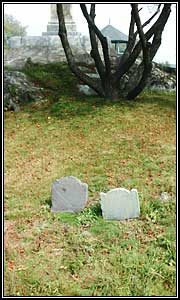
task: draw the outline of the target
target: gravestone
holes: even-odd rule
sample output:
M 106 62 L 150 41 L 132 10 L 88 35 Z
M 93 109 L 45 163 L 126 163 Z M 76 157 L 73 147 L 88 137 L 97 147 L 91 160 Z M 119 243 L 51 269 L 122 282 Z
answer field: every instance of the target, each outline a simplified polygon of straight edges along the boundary
M 88 198 L 88 186 L 86 183 L 82 183 L 80 180 L 73 176 L 69 176 L 56 180 L 52 185 L 51 195 L 52 197 L 52 204 L 51 211 L 54 212 L 62 211 L 63 212 L 80 212 L 85 206 L 86 202 Z
M 115 188 L 106 193 L 100 193 L 102 214 L 104 219 L 109 219 L 122 220 L 131 218 L 135 218 L 139 217 L 140 213 L 140 211 L 138 193 L 136 189 L 133 189 L 130 191 L 124 188 Z

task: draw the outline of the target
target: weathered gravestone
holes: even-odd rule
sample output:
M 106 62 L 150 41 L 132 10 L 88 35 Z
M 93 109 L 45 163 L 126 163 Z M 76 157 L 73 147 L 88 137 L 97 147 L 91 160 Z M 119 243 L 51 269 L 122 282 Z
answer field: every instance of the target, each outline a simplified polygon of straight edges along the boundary
M 51 211 L 54 212 L 62 211 L 63 212 L 80 212 L 85 206 L 86 202 L 88 198 L 88 186 L 86 183 L 82 183 L 80 180 L 73 176 L 69 176 L 56 180 L 52 185 L 51 195 L 52 197 L 52 204 Z
M 106 193 L 100 193 L 102 214 L 104 219 L 111 219 L 122 220 L 131 218 L 135 218 L 139 217 L 140 211 L 138 193 L 136 189 L 133 189 L 130 191 L 124 188 L 115 188 Z

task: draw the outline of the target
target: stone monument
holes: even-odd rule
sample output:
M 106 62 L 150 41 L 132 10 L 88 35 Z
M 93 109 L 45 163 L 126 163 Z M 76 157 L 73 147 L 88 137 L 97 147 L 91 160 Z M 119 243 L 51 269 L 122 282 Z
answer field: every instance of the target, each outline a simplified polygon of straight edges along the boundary
M 58 35 L 59 25 L 58 21 L 56 4 L 51 4 L 50 7 L 50 20 L 48 23 L 47 28 L 47 32 L 43 32 L 42 35 L 49 35 L 53 36 L 53 35 L 57 36 Z M 72 4 L 63 4 L 63 9 L 65 21 L 66 28 L 68 35 L 77 35 L 76 25 L 74 21 L 73 20 L 71 11 L 72 7 Z
M 47 63 L 56 62 L 67 61 L 62 44 L 60 38 L 58 34 L 59 29 L 59 25 L 57 13 L 56 4 L 49 4 L 50 14 L 50 18 L 47 27 L 47 31 L 43 32 L 41 36 L 24 36 L 26 37 L 17 36 L 11 37 L 8 41 L 9 47 L 8 51 L 5 51 L 4 60 L 4 65 L 8 66 L 12 66 L 14 68 L 20 68 L 25 66 L 26 60 L 30 57 L 33 63 Z M 77 32 L 75 23 L 71 12 L 73 7 L 72 4 L 63 4 L 63 8 L 66 28 L 67 32 L 68 40 L 72 50 L 73 54 L 78 61 L 80 61 L 89 59 L 89 53 L 91 48 L 85 51 L 85 47 L 82 44 L 81 33 Z

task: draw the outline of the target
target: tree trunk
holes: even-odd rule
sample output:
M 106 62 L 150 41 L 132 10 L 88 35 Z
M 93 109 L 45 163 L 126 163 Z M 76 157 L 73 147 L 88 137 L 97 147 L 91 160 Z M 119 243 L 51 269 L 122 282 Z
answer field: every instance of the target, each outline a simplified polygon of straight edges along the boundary
M 58 33 L 62 43 L 64 49 L 68 64 L 72 72 L 82 81 L 94 90 L 101 96 L 103 97 L 104 95 L 104 93 L 102 89 L 100 84 L 98 84 L 98 82 L 94 80 L 81 71 L 80 68 L 78 68 L 76 64 L 67 38 L 67 33 L 64 20 L 63 8 L 62 4 L 57 4 L 57 12 L 59 23 L 59 31 Z
M 136 98 L 143 90 L 146 86 L 150 75 L 151 73 L 152 67 L 152 63 L 149 63 L 149 64 L 146 69 L 144 69 L 142 76 L 137 86 L 128 93 L 126 97 L 128 100 L 132 100 Z
M 105 95 L 105 98 L 113 100 L 118 99 L 120 96 L 120 91 L 118 86 L 114 84 L 113 83 L 112 81 L 107 78 L 105 78 L 103 84 L 104 91 Z
M 90 13 L 87 12 L 86 4 L 80 4 L 82 12 L 88 24 L 91 44 L 91 55 L 94 60 L 95 65 L 100 78 L 99 80 L 90 77 L 83 73 L 77 65 L 74 58 L 68 41 L 63 12 L 63 8 L 62 4 L 57 4 L 57 11 L 59 23 L 59 35 L 64 49 L 68 64 L 72 72 L 84 83 L 93 89 L 100 97 L 111 99 L 117 99 L 120 97 L 124 97 L 127 99 L 134 99 L 145 88 L 152 69 L 152 60 L 156 53 L 161 43 L 161 36 L 170 14 L 171 10 L 171 4 L 164 4 L 160 13 L 161 4 L 159 4 L 155 13 L 142 25 L 139 14 L 138 4 L 131 4 L 132 9 L 131 16 L 131 20 L 129 30 L 129 38 L 125 52 L 120 61 L 114 69 L 112 69 L 111 59 L 110 59 L 107 39 L 97 27 L 95 24 L 95 4 L 91 4 Z M 160 15 L 151 27 L 144 34 L 144 27 L 150 23 L 159 12 Z M 137 68 L 137 72 L 133 70 L 135 64 L 140 55 L 142 52 L 141 63 Z M 100 42 L 102 47 L 103 57 L 101 57 L 98 46 L 98 39 Z M 128 80 L 129 82 L 125 84 L 124 77 L 131 73 L 131 75 Z M 137 34 L 139 36 L 139 40 L 137 43 L 136 41 Z M 148 41 L 152 39 L 151 43 Z M 136 26 L 136 32 L 135 29 L 135 24 Z

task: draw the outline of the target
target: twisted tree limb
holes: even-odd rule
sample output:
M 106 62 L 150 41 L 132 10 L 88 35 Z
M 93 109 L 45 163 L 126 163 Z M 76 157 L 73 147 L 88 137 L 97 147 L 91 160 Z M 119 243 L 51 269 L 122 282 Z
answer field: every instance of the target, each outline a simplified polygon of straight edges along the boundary
M 97 81 L 91 78 L 81 71 L 78 67 L 76 63 L 70 47 L 69 42 L 67 38 L 67 33 L 65 25 L 63 10 L 63 8 L 62 4 L 57 4 L 57 12 L 59 23 L 59 30 L 58 34 L 61 40 L 69 66 L 72 72 L 82 81 L 96 91 L 99 95 L 104 96 L 104 93 L 102 88 L 97 82 Z

